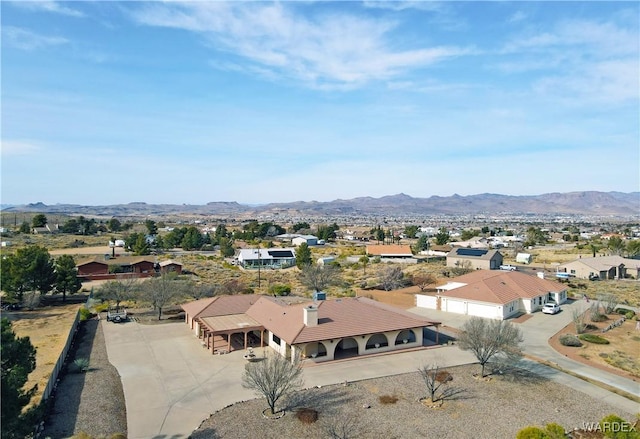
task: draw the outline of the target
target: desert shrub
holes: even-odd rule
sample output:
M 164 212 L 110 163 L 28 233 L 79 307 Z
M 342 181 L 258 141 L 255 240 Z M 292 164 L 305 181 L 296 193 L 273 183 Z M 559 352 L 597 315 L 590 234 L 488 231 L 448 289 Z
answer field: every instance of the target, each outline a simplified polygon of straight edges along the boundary
M 296 411 L 296 416 L 298 420 L 305 424 L 311 424 L 317 421 L 318 417 L 318 411 L 310 408 L 301 408 Z
M 620 307 L 616 309 L 615 312 L 622 315 L 625 315 L 625 317 L 629 318 L 633 317 L 635 315 L 635 311 L 630 309 Z M 629 313 L 632 316 L 630 317 L 628 316 Z
M 95 313 L 100 313 L 108 310 L 109 306 L 109 303 L 105 302 L 94 306 L 93 309 Z
M 285 284 L 274 284 L 269 287 L 269 294 L 280 296 L 288 296 L 291 292 L 291 285 Z
M 614 414 L 611 414 L 604 417 L 599 423 L 605 438 L 622 439 L 640 439 L 640 433 L 634 428 L 632 428 L 633 424 Z
M 574 335 L 569 334 L 565 334 L 561 336 L 560 335 L 559 342 L 564 346 L 576 347 L 580 347 L 583 345 L 579 338 Z
M 127 436 L 122 433 L 114 433 L 116 434 L 112 434 L 109 439 L 127 439 Z
M 80 308 L 79 313 L 80 313 L 79 318 L 80 321 L 85 321 L 91 318 L 92 317 L 92 313 L 89 309 L 84 306 Z
M 90 364 L 89 359 L 82 357 L 83 358 L 78 358 L 74 360 L 73 365 L 73 371 L 78 372 L 76 373 L 85 372 L 89 369 Z
M 608 340 L 600 336 L 593 334 L 583 334 L 579 335 L 580 340 L 581 340 L 596 344 L 609 344 Z
M 435 378 L 437 382 L 443 383 L 448 382 L 453 380 L 453 376 L 447 371 L 438 371 Z
M 73 436 L 72 437 L 71 439 L 93 439 L 93 436 L 90 435 L 82 431 L 79 432 Z
M 548 436 L 543 429 L 533 426 L 529 426 L 519 430 L 516 436 L 516 439 L 548 439 Z
M 566 438 L 565 429 L 560 425 L 556 423 L 550 423 L 545 426 L 545 432 L 550 439 L 559 439 Z
M 398 401 L 398 397 L 390 395 L 381 395 L 379 398 L 379 402 L 383 404 L 394 404 Z
M 594 302 L 589 309 L 590 319 L 593 322 L 601 322 L 607 320 L 607 316 L 603 313 L 599 304 Z

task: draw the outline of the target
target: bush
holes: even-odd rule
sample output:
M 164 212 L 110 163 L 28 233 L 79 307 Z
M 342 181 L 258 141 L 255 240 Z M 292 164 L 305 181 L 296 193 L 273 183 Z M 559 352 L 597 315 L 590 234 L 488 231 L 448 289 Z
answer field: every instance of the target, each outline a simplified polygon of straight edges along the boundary
M 637 430 L 631 431 L 633 424 L 616 415 L 612 414 L 603 418 L 599 423 L 605 438 L 622 439 L 640 439 L 640 434 Z
M 566 438 L 565 429 L 560 425 L 556 423 L 550 423 L 545 426 L 545 431 L 547 435 L 550 439 L 559 439 Z
M 317 421 L 318 417 L 318 413 L 316 410 L 308 408 L 302 408 L 297 410 L 296 415 L 297 419 L 299 419 L 302 423 L 307 424 L 311 424 Z
M 89 369 L 90 365 L 89 359 L 82 357 L 84 358 L 78 358 L 74 360 L 73 365 L 73 369 L 78 373 L 82 372 L 86 372 Z
M 619 314 L 624 315 L 628 318 L 630 318 L 634 316 L 635 315 L 635 311 L 630 309 L 620 307 L 616 309 L 615 312 Z M 631 317 L 628 316 L 628 314 L 631 314 Z
M 541 428 L 533 426 L 529 426 L 522 429 L 516 434 L 516 439 L 548 439 L 548 435 Z
M 270 286 L 268 290 L 269 294 L 273 295 L 282 296 L 288 296 L 291 292 L 291 285 L 281 284 L 274 284 Z
M 381 395 L 379 398 L 379 402 L 383 404 L 394 404 L 398 401 L 398 397 L 389 395 Z
M 580 347 L 583 345 L 579 338 L 573 335 L 569 334 L 565 334 L 561 336 L 560 335 L 559 342 L 564 346 L 576 347 Z
M 81 309 L 80 307 L 79 314 L 80 312 L 79 319 L 81 321 L 85 321 L 89 319 L 93 316 L 92 312 L 87 308 L 84 305 Z
M 585 341 L 596 344 L 609 344 L 608 340 L 604 338 L 594 334 L 581 334 L 578 339 Z
M 100 313 L 108 310 L 109 306 L 109 303 L 102 303 L 98 305 L 95 305 L 93 308 L 94 312 L 99 314 Z

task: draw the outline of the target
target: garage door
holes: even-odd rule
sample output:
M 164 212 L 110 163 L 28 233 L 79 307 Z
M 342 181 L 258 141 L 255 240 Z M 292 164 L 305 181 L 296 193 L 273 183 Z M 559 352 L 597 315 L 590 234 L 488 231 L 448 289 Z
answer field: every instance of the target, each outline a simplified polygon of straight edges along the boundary
M 489 305 L 474 303 L 468 303 L 468 315 L 483 317 L 488 318 L 495 318 L 498 316 L 498 312 L 497 307 L 493 305 Z
M 436 309 L 437 307 L 437 298 L 434 296 L 430 296 L 417 294 L 416 297 L 416 306 L 419 307 L 431 309 Z
M 443 307 L 443 310 L 450 312 L 462 314 L 465 314 L 465 304 L 463 301 L 459 301 L 450 299 L 446 299 L 446 307 L 447 308 Z

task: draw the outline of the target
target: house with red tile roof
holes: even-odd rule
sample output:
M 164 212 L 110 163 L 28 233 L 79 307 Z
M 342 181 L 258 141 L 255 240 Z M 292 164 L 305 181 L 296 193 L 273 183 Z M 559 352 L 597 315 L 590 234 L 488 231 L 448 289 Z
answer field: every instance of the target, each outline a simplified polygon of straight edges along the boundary
M 366 252 L 368 256 L 373 257 L 378 256 L 382 258 L 413 258 L 412 251 L 410 245 L 391 244 L 389 245 L 366 245 Z
M 182 305 L 186 322 L 205 347 L 214 353 L 267 345 L 287 358 L 300 357 L 316 363 L 349 357 L 420 347 L 431 342 L 424 338 L 425 331 L 432 331 L 437 344 L 439 323 L 397 308 L 362 297 L 292 303 L 274 297 L 254 295 L 237 295 L 233 296 L 219 296 L 200 300 Z
M 461 314 L 502 320 L 523 313 L 532 313 L 541 309 L 545 303 L 550 302 L 561 304 L 567 300 L 567 287 L 563 284 L 536 276 L 515 271 L 479 270 L 455 278 L 446 284 L 437 287 L 437 294 L 433 296 L 417 294 L 416 299 L 417 306 Z

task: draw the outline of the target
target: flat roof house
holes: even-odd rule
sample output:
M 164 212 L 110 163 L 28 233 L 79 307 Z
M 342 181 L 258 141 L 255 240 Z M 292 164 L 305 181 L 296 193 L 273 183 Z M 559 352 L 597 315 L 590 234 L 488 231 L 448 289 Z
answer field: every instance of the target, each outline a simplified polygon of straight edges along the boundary
M 378 256 L 382 258 L 413 258 L 413 256 L 410 245 L 405 245 L 394 244 L 390 245 L 366 245 L 366 251 L 368 256 Z
M 186 323 L 202 341 L 202 345 L 213 352 L 227 351 L 255 346 L 268 346 L 287 358 L 293 359 L 299 356 L 310 361 L 318 362 L 422 346 L 425 342 L 423 335 L 426 328 L 435 328 L 436 344 L 439 324 L 403 310 L 362 297 L 290 304 L 282 300 L 268 296 L 248 295 L 221 296 L 200 300 L 183 305 Z
M 561 283 L 514 271 L 484 270 L 478 270 L 455 278 L 446 284 L 437 287 L 437 292 L 436 296 L 416 294 L 416 306 L 455 313 L 502 320 L 523 313 L 531 313 L 541 309 L 545 303 L 550 302 L 561 304 L 567 300 L 567 287 Z
M 133 277 L 148 277 L 156 275 L 156 265 L 155 258 L 142 256 L 120 256 L 116 258 L 112 258 L 107 256 L 102 257 L 98 256 L 81 261 L 76 265 L 77 269 L 77 277 L 86 280 L 96 280 L 115 279 L 123 274 L 127 274 Z
M 294 248 L 272 248 L 270 249 L 241 249 L 236 259 L 243 268 L 250 269 L 261 267 L 262 268 L 286 268 L 295 265 L 296 261 Z

